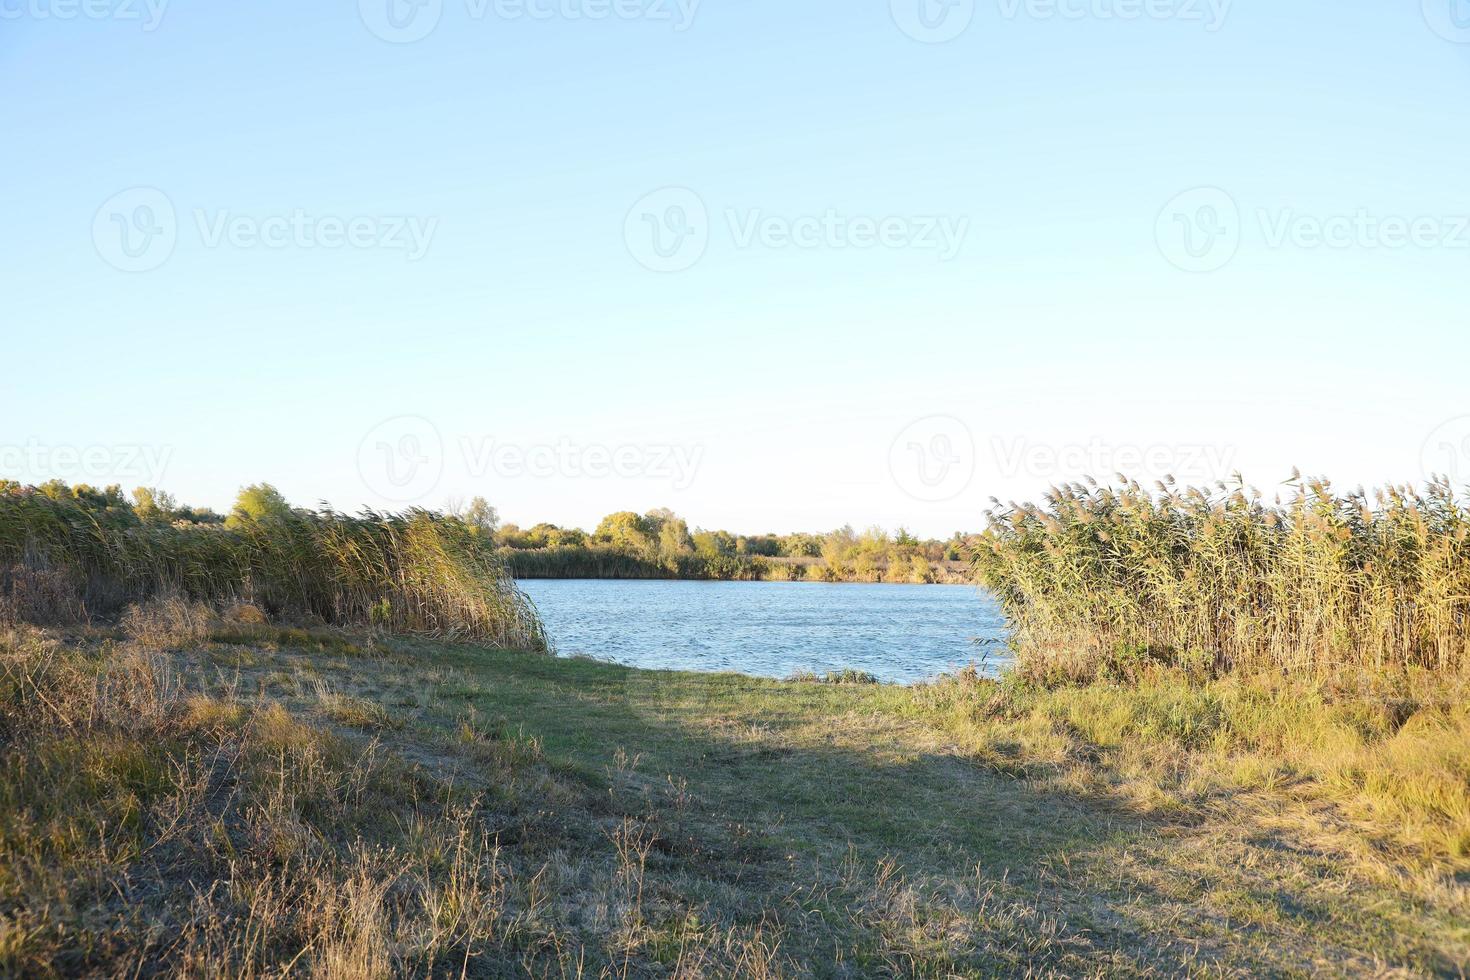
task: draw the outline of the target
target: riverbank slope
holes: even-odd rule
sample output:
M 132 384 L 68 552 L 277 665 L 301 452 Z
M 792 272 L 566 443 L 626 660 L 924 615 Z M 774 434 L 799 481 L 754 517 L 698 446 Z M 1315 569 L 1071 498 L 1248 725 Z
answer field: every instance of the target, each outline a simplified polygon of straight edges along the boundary
M 0 632 L 5 731 L 0 801 L 0 968 L 12 973 L 273 972 L 287 967 L 342 978 L 395 972 L 575 976 L 799 976 L 1220 973 L 1453 974 L 1470 960 L 1465 788 L 1449 778 L 1470 756 L 1463 692 L 1424 689 L 1412 703 L 1293 688 L 1283 680 L 1195 682 L 1169 674 L 1046 691 L 964 678 L 913 688 L 655 672 L 474 647 L 181 615 L 178 609 L 142 610 L 122 628 Z

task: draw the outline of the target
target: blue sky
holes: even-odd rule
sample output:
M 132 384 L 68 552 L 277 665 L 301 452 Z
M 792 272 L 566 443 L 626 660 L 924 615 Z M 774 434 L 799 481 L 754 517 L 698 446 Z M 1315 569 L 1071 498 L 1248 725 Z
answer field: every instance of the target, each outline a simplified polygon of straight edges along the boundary
M 1211 480 L 1236 470 L 1269 491 L 1295 466 L 1351 484 L 1414 479 L 1443 470 L 1470 484 L 1469 288 L 1470 2 L 1443 0 L 1055 0 L 809 0 L 800 4 L 727 0 L 391 0 L 328 3 L 0 0 L 4 233 L 0 245 L 5 380 L 0 395 L 0 477 L 161 484 L 189 502 L 226 507 L 241 484 L 268 479 L 299 504 L 402 506 L 484 494 L 512 521 L 589 525 L 607 511 L 670 506 L 698 525 L 753 531 L 877 524 L 937 534 L 979 526 L 989 496 L 1027 498 L 1087 470 Z

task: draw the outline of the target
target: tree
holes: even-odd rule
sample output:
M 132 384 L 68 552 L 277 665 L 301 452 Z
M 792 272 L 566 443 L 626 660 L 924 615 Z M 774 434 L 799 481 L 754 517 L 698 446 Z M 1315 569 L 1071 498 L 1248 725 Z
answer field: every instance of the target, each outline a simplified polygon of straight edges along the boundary
M 685 520 L 672 516 L 663 522 L 659 530 L 659 553 L 662 558 L 669 559 L 693 554 L 695 547 Z
M 71 488 L 63 481 L 59 479 L 53 479 L 41 484 L 36 488 L 41 494 L 58 503 L 73 499 Z
M 801 558 L 812 558 L 821 556 L 822 543 L 821 539 L 811 534 L 797 533 L 782 538 L 781 545 L 782 553 L 788 557 Z
M 546 547 L 586 547 L 588 540 L 585 532 L 577 528 L 562 528 L 548 525 L 546 533 Z
M 693 543 L 697 553 L 702 557 L 711 558 L 734 555 L 737 549 L 737 543 L 734 537 L 726 531 L 708 531 L 700 530 L 693 535 Z
M 494 535 L 498 531 L 500 524 L 498 512 L 496 508 L 492 506 L 481 496 L 474 496 L 464 514 L 465 521 L 470 526 L 490 535 Z
M 656 528 L 652 521 L 630 511 L 611 514 L 601 520 L 594 534 L 596 540 L 622 550 L 641 555 L 652 556 L 657 550 Z
M 172 495 L 157 488 L 139 487 L 133 490 L 134 509 L 139 519 L 145 523 L 162 524 L 172 523 L 176 518 L 178 507 L 175 499 Z
M 276 488 L 267 483 L 260 483 L 243 488 L 239 493 L 235 504 L 230 515 L 226 521 L 227 526 L 237 526 L 244 523 L 283 519 L 290 516 L 291 508 L 289 504 Z

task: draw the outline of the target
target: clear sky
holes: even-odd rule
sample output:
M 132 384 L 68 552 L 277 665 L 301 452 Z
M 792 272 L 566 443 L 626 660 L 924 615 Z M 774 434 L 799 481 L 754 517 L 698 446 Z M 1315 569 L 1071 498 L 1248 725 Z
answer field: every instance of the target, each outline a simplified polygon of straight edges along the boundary
M 1236 470 L 1269 491 L 1296 466 L 1349 484 L 1418 479 L 1436 469 L 1470 483 L 1470 3 L 1465 0 L 618 0 L 251 0 L 0 0 L 2 383 L 0 477 L 161 485 L 186 502 L 226 508 L 240 485 L 268 479 L 298 504 L 401 506 L 483 494 L 511 521 L 589 525 L 609 511 L 670 506 L 695 525 L 757 532 L 877 524 L 939 535 L 979 525 L 989 496 L 1025 498 L 1088 470 L 1212 480 Z

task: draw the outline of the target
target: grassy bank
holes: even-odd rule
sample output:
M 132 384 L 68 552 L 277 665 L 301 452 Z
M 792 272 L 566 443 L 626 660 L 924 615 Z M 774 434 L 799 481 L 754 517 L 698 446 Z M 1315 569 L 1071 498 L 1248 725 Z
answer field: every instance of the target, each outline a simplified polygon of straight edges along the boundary
M 1145 975 L 1456 974 L 1470 959 L 1470 867 L 1464 845 L 1470 731 L 1463 689 L 1427 677 L 1411 703 L 1287 678 L 1203 680 L 1161 667 L 1124 682 L 1055 687 L 961 677 L 917 689 L 655 672 L 418 640 L 284 628 L 175 607 L 145 606 L 119 628 L 1 633 L 0 968 L 9 973 L 384 976 L 393 974 L 602 976 Z

